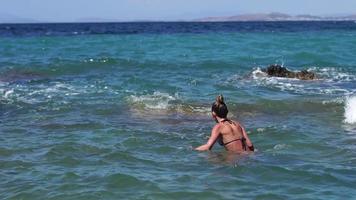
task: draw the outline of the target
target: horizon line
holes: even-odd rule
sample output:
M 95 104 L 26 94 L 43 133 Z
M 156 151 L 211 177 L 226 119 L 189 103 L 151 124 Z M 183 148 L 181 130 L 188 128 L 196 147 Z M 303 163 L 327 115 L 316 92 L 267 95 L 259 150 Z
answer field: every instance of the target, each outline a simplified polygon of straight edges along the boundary
M 17 21 L 15 19 L 14 21 L 2 22 L 0 20 L 0 24 L 59 24 L 63 23 L 67 24 L 74 23 L 136 23 L 155 22 L 159 23 L 160 22 L 217 22 L 271 22 L 296 21 L 355 21 L 356 19 L 352 18 L 348 18 L 346 17 L 356 16 L 356 14 L 348 13 L 350 14 L 326 14 L 322 15 L 304 14 L 288 14 L 280 12 L 275 12 L 261 13 L 263 12 L 257 13 L 249 13 L 232 15 L 226 16 L 228 15 L 222 16 L 224 15 L 216 16 L 209 16 L 191 19 L 174 19 L 170 20 L 158 19 L 151 19 L 153 20 L 145 19 L 122 20 L 116 19 L 103 19 L 97 18 L 96 21 L 94 16 L 91 22 L 89 16 L 87 21 L 85 18 L 74 21 L 69 20 L 67 21 L 49 21 L 43 20 L 25 19 Z M 309 19 L 297 19 L 299 18 L 292 19 L 288 18 L 284 19 L 260 19 L 256 20 L 252 19 L 242 19 L 244 20 L 238 19 L 227 19 L 233 17 L 238 17 L 256 15 L 267 15 L 265 16 L 276 14 L 287 15 L 292 18 L 302 16 L 309 16 Z M 210 21 L 207 19 L 215 19 L 214 21 Z

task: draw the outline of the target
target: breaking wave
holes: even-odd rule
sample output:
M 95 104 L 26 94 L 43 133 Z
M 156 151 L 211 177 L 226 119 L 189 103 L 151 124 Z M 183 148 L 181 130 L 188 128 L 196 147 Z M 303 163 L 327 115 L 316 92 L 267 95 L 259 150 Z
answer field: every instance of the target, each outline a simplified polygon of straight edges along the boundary
M 135 105 L 142 106 L 143 108 L 152 109 L 169 109 L 174 107 L 176 105 L 173 103 L 179 99 L 179 97 L 177 93 L 173 96 L 169 95 L 168 93 L 154 92 L 153 94 L 149 94 L 138 96 L 132 95 L 127 99 Z
M 344 116 L 345 118 L 345 123 L 349 123 L 351 124 L 356 123 L 356 96 L 350 96 L 352 97 L 347 97 L 345 103 L 345 108 L 344 106 L 345 112 Z
M 144 111 L 165 112 L 169 112 L 191 114 L 193 113 L 198 114 L 208 114 L 210 110 L 207 106 L 195 103 L 189 103 L 184 100 L 178 93 L 170 94 L 163 92 L 156 91 L 151 94 L 140 94 L 142 95 L 135 94 L 128 96 L 126 99 L 133 108 L 138 111 Z
M 282 91 L 288 91 L 293 93 L 304 94 L 322 94 L 345 95 L 350 95 L 356 92 L 355 87 L 344 87 L 353 82 L 356 81 L 356 75 L 354 74 L 342 71 L 336 68 L 319 68 L 313 67 L 308 69 L 308 71 L 312 71 L 316 73 L 318 78 L 317 80 L 307 81 L 293 78 L 275 77 L 270 77 L 259 68 L 255 69 L 251 74 L 251 79 L 241 81 L 250 84 L 251 82 L 257 86 L 259 86 L 278 89 Z

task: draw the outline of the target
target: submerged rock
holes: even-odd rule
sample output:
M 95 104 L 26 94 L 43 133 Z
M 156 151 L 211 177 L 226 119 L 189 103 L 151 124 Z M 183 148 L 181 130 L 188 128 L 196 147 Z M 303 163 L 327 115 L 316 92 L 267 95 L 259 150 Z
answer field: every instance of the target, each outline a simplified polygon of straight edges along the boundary
M 270 65 L 270 66 L 264 69 L 261 70 L 266 73 L 270 76 L 276 77 L 295 78 L 303 80 L 312 80 L 316 79 L 316 77 L 315 73 L 304 70 L 298 72 L 294 72 L 287 69 L 287 68 L 277 64 L 273 64 L 275 65 Z
M 9 71 L 0 72 L 0 82 L 6 82 L 10 83 L 19 82 L 25 82 L 42 79 L 47 78 L 47 76 L 43 74 L 38 72 L 34 72 L 22 70 L 7 70 Z

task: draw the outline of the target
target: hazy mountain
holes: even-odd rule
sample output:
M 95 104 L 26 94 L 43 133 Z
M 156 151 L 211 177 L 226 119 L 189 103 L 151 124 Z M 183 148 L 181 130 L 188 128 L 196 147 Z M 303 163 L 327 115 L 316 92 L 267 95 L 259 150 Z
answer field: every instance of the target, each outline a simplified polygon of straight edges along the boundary
M 205 21 L 209 22 L 218 21 L 318 21 L 339 20 L 356 20 L 356 15 L 336 16 L 329 16 L 327 17 L 323 16 L 305 15 L 290 15 L 282 13 L 278 13 L 275 12 L 267 14 L 263 13 L 251 14 L 245 14 L 232 16 L 218 17 L 209 17 L 193 20 L 196 21 L 200 21 L 204 22 Z
M 80 18 L 75 21 L 76 22 L 85 22 L 83 23 L 89 22 L 93 22 L 97 23 L 104 22 L 119 22 L 120 20 L 111 19 L 99 18 L 93 17 L 89 17 L 87 18 Z
M 356 21 L 356 14 L 350 15 L 339 15 L 317 16 L 305 14 L 303 15 L 291 15 L 283 13 L 273 12 L 266 14 L 267 13 L 244 14 L 231 16 L 227 16 L 207 17 L 198 19 L 188 20 L 177 20 L 180 21 L 217 22 L 224 21 L 340 21 L 345 20 L 352 21 Z M 29 18 L 25 18 L 5 13 L 0 13 L 0 24 L 3 23 L 40 23 L 47 22 L 54 23 L 60 21 L 52 21 L 34 20 Z M 95 17 L 82 18 L 74 20 L 66 21 L 69 22 L 114 22 L 123 22 L 123 20 L 109 19 Z M 134 22 L 143 22 L 162 21 L 166 20 L 147 20 L 141 19 L 143 20 L 128 20 Z M 174 20 L 168 20 L 171 21 L 176 21 Z

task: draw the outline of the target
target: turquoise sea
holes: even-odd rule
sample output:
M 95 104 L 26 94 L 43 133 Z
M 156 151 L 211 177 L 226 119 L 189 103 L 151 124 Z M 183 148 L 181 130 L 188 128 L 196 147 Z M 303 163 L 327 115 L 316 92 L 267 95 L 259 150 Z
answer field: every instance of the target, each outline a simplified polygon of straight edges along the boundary
M 251 22 L 229 23 L 172 23 L 51 24 L 0 24 L 0 199 L 154 199 L 311 199 L 356 199 L 356 22 Z M 252 154 L 230 155 L 218 143 L 211 152 L 197 152 L 192 149 L 206 141 L 214 124 L 210 114 L 210 107 L 217 94 L 223 94 L 230 110 L 229 117 L 244 124 L 257 150 Z M 283 65 L 292 71 L 306 69 L 317 74 L 318 80 L 304 81 L 295 79 L 267 77 L 260 69 L 274 63 Z

